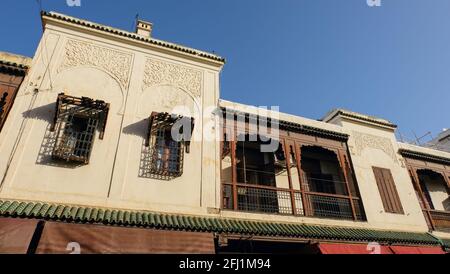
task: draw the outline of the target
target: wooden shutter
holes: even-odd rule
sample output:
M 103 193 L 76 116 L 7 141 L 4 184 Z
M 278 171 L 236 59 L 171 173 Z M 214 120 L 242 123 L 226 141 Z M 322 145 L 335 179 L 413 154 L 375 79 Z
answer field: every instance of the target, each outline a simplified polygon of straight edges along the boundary
M 373 167 L 374 172 L 377 184 L 381 197 L 384 207 L 385 211 L 389 213 L 404 214 L 403 208 L 390 170 L 382 168 Z

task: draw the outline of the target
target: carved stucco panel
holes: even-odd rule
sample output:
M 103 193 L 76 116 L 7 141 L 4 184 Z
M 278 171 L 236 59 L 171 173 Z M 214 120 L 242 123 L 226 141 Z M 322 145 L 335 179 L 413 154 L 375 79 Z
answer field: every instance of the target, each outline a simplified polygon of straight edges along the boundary
M 172 85 L 187 91 L 196 97 L 201 97 L 203 76 L 201 71 L 193 69 L 188 67 L 159 60 L 148 58 L 145 65 L 143 90 L 156 85 Z
M 81 66 L 90 66 L 102 69 L 115 77 L 124 90 L 128 85 L 132 61 L 132 54 L 130 54 L 116 50 L 86 42 L 74 40 L 68 40 L 65 47 L 65 54 L 61 63 L 58 69 L 58 73 L 66 69 Z
M 398 162 L 394 148 L 393 148 L 391 140 L 387 138 L 369 134 L 363 133 L 356 131 L 352 131 L 352 137 L 354 138 L 355 146 L 353 149 L 357 155 L 361 155 L 362 151 L 367 147 L 381 150 L 389 156 L 394 162 Z

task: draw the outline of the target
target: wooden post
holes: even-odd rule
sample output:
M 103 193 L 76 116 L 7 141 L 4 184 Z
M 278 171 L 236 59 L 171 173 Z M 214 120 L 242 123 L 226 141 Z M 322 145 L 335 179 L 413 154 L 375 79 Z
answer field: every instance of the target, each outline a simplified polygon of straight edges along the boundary
M 425 211 L 425 214 L 429 221 L 432 230 L 435 230 L 435 224 L 430 212 L 430 207 L 422 189 L 420 185 L 420 181 L 418 177 L 417 170 L 416 168 L 409 168 L 410 175 L 414 185 L 419 193 L 420 199 L 422 200 L 422 204 L 424 208 L 421 210 Z
M 287 172 L 288 176 L 290 194 L 291 200 L 292 214 L 295 215 L 296 215 L 296 211 L 295 196 L 293 188 L 292 179 L 290 172 L 290 143 L 287 143 L 285 138 L 284 140 L 280 140 L 280 144 L 281 144 L 283 149 L 286 161 L 285 162 Z
M 352 176 L 348 174 L 347 171 L 346 166 L 347 168 L 347 162 L 341 150 L 338 150 L 338 158 L 341 168 L 343 172 L 346 187 L 350 201 L 350 203 L 354 220 L 357 221 L 358 218 L 357 217 L 354 202 L 349 184 L 349 176 Z
M 238 210 L 238 201 L 237 175 L 236 154 L 237 131 L 237 122 L 233 120 L 233 125 L 231 135 L 232 135 L 232 139 L 230 142 L 231 149 L 232 165 L 232 175 L 233 195 L 233 206 L 234 210 Z
M 304 215 L 307 216 L 312 216 L 312 210 L 310 209 L 308 201 L 307 202 L 308 197 L 306 196 L 303 184 L 303 180 L 305 180 L 305 177 L 302 170 L 301 161 L 301 156 L 302 158 L 301 152 L 301 148 L 302 144 L 295 141 L 294 151 L 296 154 L 297 166 L 299 178 L 300 189 L 302 200 Z

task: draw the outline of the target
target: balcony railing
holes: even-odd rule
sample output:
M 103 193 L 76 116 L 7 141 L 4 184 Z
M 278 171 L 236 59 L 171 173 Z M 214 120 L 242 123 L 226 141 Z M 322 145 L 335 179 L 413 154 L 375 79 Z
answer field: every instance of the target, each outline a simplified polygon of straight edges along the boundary
M 347 187 L 347 183 L 345 182 L 340 181 L 323 179 L 310 177 L 303 177 L 303 189 L 306 191 L 310 192 L 323 193 L 343 195 L 348 195 Z
M 286 215 L 307 216 L 312 217 L 341 219 L 348 220 L 364 220 L 364 216 L 360 199 L 352 197 L 355 210 L 354 214 L 352 207 L 351 198 L 341 194 L 314 192 L 314 188 L 306 188 L 303 192 L 295 190 L 285 189 L 265 186 L 244 184 L 223 184 L 223 208 L 226 209 L 248 212 L 262 213 Z M 342 182 L 333 182 L 340 185 Z M 318 178 L 315 182 L 318 183 Z
M 432 218 L 435 229 L 438 230 L 450 231 L 450 213 L 449 211 L 445 211 L 429 210 L 430 217 Z

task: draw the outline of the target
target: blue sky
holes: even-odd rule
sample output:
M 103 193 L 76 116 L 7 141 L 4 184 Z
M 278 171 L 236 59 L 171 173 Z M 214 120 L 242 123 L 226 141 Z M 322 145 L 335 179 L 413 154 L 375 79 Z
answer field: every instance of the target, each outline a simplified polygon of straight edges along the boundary
M 213 51 L 227 58 L 227 63 L 221 77 L 221 98 L 253 105 L 265 106 L 278 105 L 281 111 L 318 120 L 331 109 L 339 107 L 386 118 L 399 125 L 400 132 L 408 138 L 413 138 L 413 132 L 420 136 L 430 131 L 436 136 L 444 127 L 450 127 L 450 0 L 381 0 L 381 7 L 369 7 L 364 0 L 150 0 L 129 0 L 125 1 L 95 0 L 81 0 L 82 7 L 68 7 L 65 0 L 41 0 L 44 10 L 52 10 L 131 31 L 135 14 L 154 23 L 153 37 L 208 51 Z M 0 22 L 1 50 L 32 56 L 35 50 L 42 31 L 36 0 L 2 0 Z

